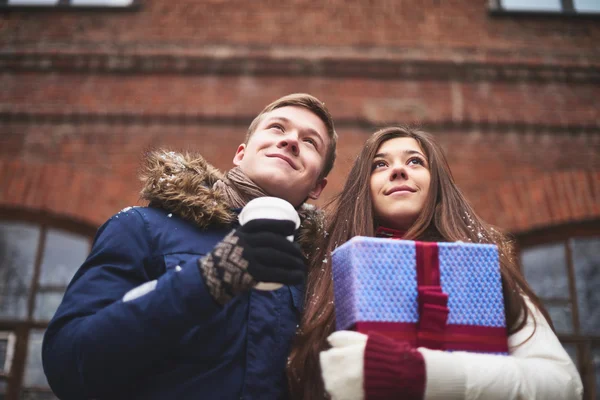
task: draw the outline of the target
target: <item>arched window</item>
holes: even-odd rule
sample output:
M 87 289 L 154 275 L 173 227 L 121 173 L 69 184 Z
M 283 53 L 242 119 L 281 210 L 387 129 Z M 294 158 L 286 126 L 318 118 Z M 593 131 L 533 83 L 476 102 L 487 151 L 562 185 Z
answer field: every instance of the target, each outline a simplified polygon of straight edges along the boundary
M 539 296 L 551 316 L 559 338 L 577 366 L 582 377 L 585 389 L 585 399 L 593 399 L 600 398 L 600 221 L 593 221 L 531 232 L 516 236 L 520 251 L 521 267 L 525 277 L 534 291 Z
M 92 239 L 96 229 L 90 226 L 52 217 L 41 213 L 37 214 L 15 210 L 0 210 L 0 399 L 55 399 L 49 388 L 41 365 L 41 348 L 44 331 L 57 308 L 69 282 L 90 251 Z

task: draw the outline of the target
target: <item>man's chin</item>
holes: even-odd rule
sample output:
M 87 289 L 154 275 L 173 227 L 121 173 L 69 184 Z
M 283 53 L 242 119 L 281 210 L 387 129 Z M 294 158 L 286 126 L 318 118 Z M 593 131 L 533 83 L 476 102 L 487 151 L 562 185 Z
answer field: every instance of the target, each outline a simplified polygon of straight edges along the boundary
M 290 187 L 290 179 L 284 177 L 268 175 L 261 175 L 253 179 L 255 183 L 267 193 L 271 196 L 280 197 L 289 191 Z
M 279 184 L 276 182 L 269 182 L 262 187 L 264 191 L 271 196 L 278 197 L 282 198 L 287 200 L 292 192 L 288 186 L 283 184 Z
M 286 200 L 292 203 L 299 203 L 294 206 L 299 205 L 301 201 L 307 197 L 311 188 L 306 188 L 305 192 L 302 192 L 302 188 L 307 184 L 299 181 L 299 177 L 293 169 L 278 168 L 274 168 L 273 165 L 265 165 L 266 163 L 261 166 L 260 170 L 252 171 L 256 173 L 248 175 L 254 182 L 270 196 L 278 197 Z

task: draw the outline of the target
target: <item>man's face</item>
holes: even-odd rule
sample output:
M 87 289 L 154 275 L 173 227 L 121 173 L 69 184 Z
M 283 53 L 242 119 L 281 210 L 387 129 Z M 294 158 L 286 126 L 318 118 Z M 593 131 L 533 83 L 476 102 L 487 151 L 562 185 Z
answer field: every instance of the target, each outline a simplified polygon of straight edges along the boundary
M 320 118 L 307 109 L 294 106 L 285 106 L 265 114 L 247 143 L 239 146 L 233 160 L 235 165 L 240 167 L 247 176 L 270 195 L 287 200 L 295 206 L 299 206 L 307 197 L 317 199 L 327 182 L 325 178 L 318 179 L 323 169 L 329 143 L 329 139 L 326 126 Z

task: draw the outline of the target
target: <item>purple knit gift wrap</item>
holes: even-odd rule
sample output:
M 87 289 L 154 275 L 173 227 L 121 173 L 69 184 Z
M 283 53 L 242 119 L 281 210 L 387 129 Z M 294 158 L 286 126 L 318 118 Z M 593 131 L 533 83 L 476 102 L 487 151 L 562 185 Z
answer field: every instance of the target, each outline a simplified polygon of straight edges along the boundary
M 410 335 L 416 335 L 420 325 L 418 284 L 417 249 L 419 242 L 383 238 L 355 237 L 335 250 L 332 255 L 337 330 L 354 329 L 361 331 L 368 329 L 388 330 L 389 336 L 410 341 Z M 439 278 L 440 291 L 447 295 L 447 320 L 442 332 L 435 333 L 447 344 L 443 347 L 448 350 L 463 350 L 502 353 L 506 352 L 506 324 L 497 246 L 489 244 L 454 243 L 437 243 Z

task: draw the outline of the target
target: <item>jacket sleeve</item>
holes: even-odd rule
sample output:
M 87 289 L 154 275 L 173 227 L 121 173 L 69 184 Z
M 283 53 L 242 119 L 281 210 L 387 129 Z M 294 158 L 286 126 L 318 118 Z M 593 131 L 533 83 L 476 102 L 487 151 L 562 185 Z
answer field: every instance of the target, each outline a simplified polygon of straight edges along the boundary
M 197 267 L 193 264 L 176 272 L 168 272 L 155 281 L 150 272 L 160 262 L 152 257 L 152 241 L 141 213 L 136 211 L 120 217 L 114 216 L 100 228 L 89 256 L 73 278 L 58 309 L 45 334 L 42 353 L 44 370 L 53 391 L 62 399 L 79 399 L 105 397 L 120 393 L 138 378 L 168 358 L 186 331 L 221 310 L 208 294 Z M 125 302 L 122 297 L 129 292 Z
M 425 360 L 427 381 L 424 400 L 483 399 L 487 400 L 522 399 L 544 399 L 563 400 L 582 399 L 583 389 L 580 377 L 573 363 L 543 316 L 530 302 L 525 300 L 535 319 L 535 333 L 533 319 L 529 318 L 524 328 L 509 337 L 509 351 L 511 356 L 488 355 L 463 352 L 445 352 L 420 348 Z

